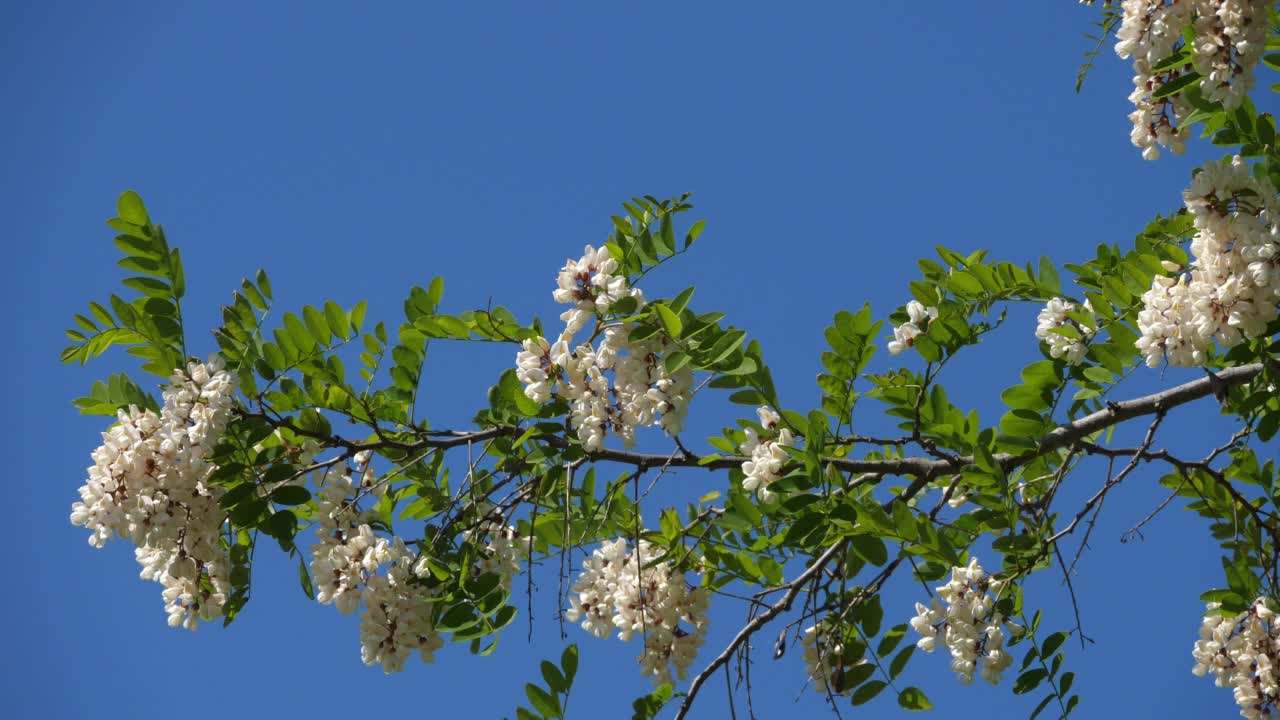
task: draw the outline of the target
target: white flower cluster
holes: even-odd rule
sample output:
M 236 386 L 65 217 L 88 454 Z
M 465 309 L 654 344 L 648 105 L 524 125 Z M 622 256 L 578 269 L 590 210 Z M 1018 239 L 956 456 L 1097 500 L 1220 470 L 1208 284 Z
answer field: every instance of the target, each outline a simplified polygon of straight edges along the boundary
M 850 694 L 855 687 L 840 687 L 839 669 L 841 665 L 841 657 L 846 649 L 830 616 L 815 624 L 805 629 L 801 637 L 801 642 L 807 675 L 815 690 L 820 693 Z M 857 664 L 864 664 L 868 661 L 864 657 Z
M 1055 297 L 1050 300 L 1038 315 L 1035 336 L 1048 346 L 1052 358 L 1064 358 L 1070 365 L 1078 365 L 1084 358 L 1088 348 L 1087 341 L 1096 331 L 1096 319 L 1092 324 L 1080 322 L 1067 315 L 1076 310 L 1077 306 L 1063 298 Z M 1086 301 L 1083 306 L 1084 311 L 1092 313 L 1091 305 Z
M 1197 677 L 1212 673 L 1217 687 L 1231 687 L 1242 717 L 1251 719 L 1280 717 L 1280 636 L 1280 626 L 1273 611 L 1259 597 L 1248 610 L 1233 618 L 1227 618 L 1215 613 L 1204 618 L 1193 652 L 1196 663 L 1192 671 Z M 1220 604 L 1209 603 L 1208 610 L 1216 610 Z
M 221 617 L 229 589 L 230 562 L 220 535 L 225 516 L 217 503 L 224 490 L 207 482 L 216 467 L 207 458 L 220 439 L 232 412 L 235 383 L 216 354 L 206 363 L 193 363 L 173 374 L 160 413 L 134 407 L 118 412 L 118 423 L 103 435 L 104 444 L 93 452 L 87 482 L 79 490 L 81 501 L 72 504 L 71 523 L 93 530 L 88 543 L 100 548 L 113 536 L 126 539 L 136 546 L 135 555 L 142 568 L 141 577 L 162 584 L 169 626 L 196 629 L 199 621 Z
M 1239 106 L 1256 81 L 1253 70 L 1264 53 L 1268 24 L 1268 10 L 1273 4 L 1272 0 L 1200 0 L 1196 5 L 1196 17 L 1194 31 L 1193 63 L 1196 71 L 1201 75 L 1200 87 L 1207 101 L 1220 101 L 1227 110 Z
M 625 276 L 617 275 L 618 265 L 605 246 L 597 250 L 588 245 L 581 260 L 569 260 L 560 272 L 554 299 L 574 306 L 560 316 L 567 327 L 553 344 L 541 337 L 526 340 L 516 358 L 517 375 L 525 387 L 525 394 L 536 402 L 546 403 L 554 394 L 569 403 L 571 425 L 585 448 L 590 451 L 601 450 L 606 433 L 611 430 L 629 447 L 633 445 L 637 426 L 656 425 L 673 435 L 681 429 L 692 392 L 692 373 L 687 367 L 669 374 L 662 359 L 667 340 L 658 334 L 639 342 L 630 340 L 633 324 L 615 323 L 597 327 L 591 338 L 601 337 L 596 346 L 590 341 L 573 346 L 573 336 L 585 327 L 591 318 L 599 318 L 617 301 L 631 296 L 642 307 L 645 301 L 639 289 L 629 287 Z
M 915 338 L 927 329 L 928 323 L 938 317 L 938 309 L 932 306 L 928 307 L 917 301 L 913 300 L 907 304 L 906 309 L 910 321 L 894 328 L 894 340 L 888 343 L 887 348 L 891 355 L 896 355 L 914 345 Z
M 583 628 L 602 640 L 617 628 L 619 640 L 628 641 L 638 633 L 642 636 L 644 651 L 639 660 L 643 674 L 651 677 L 655 686 L 673 682 L 672 666 L 678 679 L 684 680 L 700 646 L 709 622 L 707 613 L 709 594 L 704 588 L 690 586 L 683 573 L 666 561 L 655 563 L 655 550 L 646 540 L 640 540 L 637 552 L 629 552 L 627 540 L 621 538 L 604 544 L 583 561 L 583 571 L 572 588 L 571 606 L 564 615 L 571 623 L 580 621 Z
M 311 570 L 317 600 L 323 604 L 333 604 L 344 614 L 351 614 L 363 603 L 365 608 L 360 624 L 361 654 L 366 665 L 380 664 L 387 673 L 402 671 L 406 660 L 416 651 L 425 662 L 433 662 L 435 651 L 444 645 L 432 622 L 433 599 L 425 587 L 414 581 L 430 573 L 424 558 L 416 559 L 399 537 L 392 540 L 376 535 L 369 524 L 362 522 L 353 504 L 359 489 L 350 474 L 341 474 L 337 481 L 329 480 L 335 473 L 328 473 L 318 486 L 316 515 L 318 541 L 312 548 Z
M 994 599 L 990 593 L 1000 591 L 1001 581 L 991 579 L 974 557 L 966 567 L 953 568 L 951 581 L 936 589 L 937 596 L 932 599 L 930 607 L 916 603 L 917 616 L 910 621 L 911 627 L 923 637 L 916 645 L 925 652 L 933 652 L 940 637 L 952 656 L 951 668 L 964 684 L 971 683 L 980 660 L 982 677 L 992 684 L 998 684 L 1002 674 L 1012 664 L 1012 656 L 1005 650 L 1006 624 L 1012 633 L 1021 633 L 1022 627 L 1007 622 L 994 608 Z
M 464 539 L 484 543 L 482 555 L 472 566 L 472 573 L 477 576 L 494 573 L 500 577 L 502 587 L 509 591 L 512 585 L 512 579 L 521 570 L 521 560 L 528 560 L 533 540 L 531 536 L 521 537 L 515 528 L 493 520 L 486 520 L 475 529 L 464 533 Z
M 1142 148 L 1144 159 L 1153 160 L 1159 156 L 1158 146 L 1165 146 L 1177 154 L 1183 153 L 1189 130 L 1183 121 L 1191 112 L 1191 104 L 1179 95 L 1157 99 L 1151 97 L 1158 89 L 1194 71 L 1200 75 L 1199 87 L 1207 100 L 1221 101 L 1227 109 L 1237 107 L 1254 83 L 1253 71 L 1264 50 L 1270 0 L 1124 0 L 1122 21 L 1115 50 L 1121 58 L 1133 58 L 1135 88 L 1129 98 L 1136 108 L 1129 116 L 1135 125 L 1130 137 L 1135 146 Z M 1192 63 L 1158 71 L 1153 70 L 1182 47 L 1184 27 L 1193 27 Z
M 1157 367 L 1165 358 L 1173 366 L 1203 365 L 1208 347 L 1215 340 L 1227 348 L 1245 339 L 1263 335 L 1269 322 L 1275 318 L 1280 300 L 1280 231 L 1275 223 L 1280 211 L 1274 186 L 1264 177 L 1253 177 L 1247 164 L 1239 157 L 1207 163 L 1184 194 L 1186 207 L 1194 219 L 1197 232 L 1190 245 L 1193 259 L 1187 272 L 1170 277 L 1156 276 L 1144 296 L 1137 323 L 1142 336 L 1136 343 L 1150 367 Z M 1174 272 L 1183 269 L 1166 262 L 1166 268 Z
M 749 454 L 751 459 L 742 463 L 741 469 L 745 475 L 742 486 L 747 492 L 756 492 L 761 502 L 770 502 L 778 495 L 769 489 L 770 485 L 781 478 L 782 469 L 790 457 L 784 448 L 795 446 L 795 440 L 791 430 L 779 426 L 782 417 L 769 408 L 761 406 L 757 411 L 759 421 L 765 432 L 762 436 L 752 427 L 745 428 L 746 440 L 740 445 L 742 452 Z

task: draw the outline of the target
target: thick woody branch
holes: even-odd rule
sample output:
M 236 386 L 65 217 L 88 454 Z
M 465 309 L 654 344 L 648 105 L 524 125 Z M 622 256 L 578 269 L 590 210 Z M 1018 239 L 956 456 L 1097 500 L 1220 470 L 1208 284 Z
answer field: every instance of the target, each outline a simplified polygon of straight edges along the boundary
M 1248 382 L 1262 371 L 1261 363 L 1224 369 L 1215 376 L 1202 378 L 1153 394 L 1129 400 L 1109 403 L 1106 408 L 1072 422 L 1060 425 L 1043 436 L 1035 449 L 1018 454 L 999 453 L 994 458 L 1008 470 L 1053 451 L 1071 445 L 1097 432 L 1134 418 L 1162 412 L 1213 394 L 1215 385 L 1228 388 Z M 363 450 L 394 449 L 410 452 L 431 448 L 446 449 L 503 436 L 520 436 L 526 428 L 514 426 L 503 426 L 468 432 L 458 431 L 420 431 L 416 440 L 402 441 L 387 438 L 366 442 L 351 441 L 336 435 L 330 436 L 300 428 L 288 420 L 261 413 L 241 412 L 244 417 L 256 418 L 353 453 Z M 827 457 L 822 461 L 845 472 L 879 475 L 906 475 L 931 478 L 945 473 L 957 471 L 975 462 L 972 456 L 955 456 L 946 458 L 920 457 L 874 460 Z M 641 468 L 662 467 L 701 467 L 709 469 L 728 469 L 740 467 L 748 458 L 741 456 L 702 456 L 686 450 L 671 454 L 657 454 L 608 449 L 586 453 L 586 460 L 616 462 Z M 566 448 L 569 444 L 561 437 L 540 435 L 539 440 L 553 447 Z

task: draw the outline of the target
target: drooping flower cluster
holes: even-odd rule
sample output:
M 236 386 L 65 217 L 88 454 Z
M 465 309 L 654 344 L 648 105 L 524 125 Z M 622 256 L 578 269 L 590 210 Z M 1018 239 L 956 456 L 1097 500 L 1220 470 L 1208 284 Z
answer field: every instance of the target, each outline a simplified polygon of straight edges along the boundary
M 1194 31 L 1193 61 L 1195 69 L 1201 76 L 1200 87 L 1207 101 L 1220 101 L 1227 110 L 1238 107 L 1255 83 L 1253 70 L 1264 53 L 1268 24 L 1268 9 L 1274 4 L 1269 0 L 1202 0 L 1196 4 L 1196 17 Z
M 216 354 L 205 363 L 192 363 L 174 373 L 164 393 L 161 413 L 134 407 L 118 411 L 118 424 L 103 434 L 103 445 L 93 452 L 87 482 L 79 490 L 81 500 L 72 505 L 71 523 L 93 530 L 88 543 L 101 548 L 112 536 L 126 539 L 136 546 L 135 555 L 142 568 L 140 577 L 160 583 L 170 626 L 195 629 L 200 621 L 221 617 L 229 589 L 230 562 L 220 536 L 226 514 L 217 505 L 224 490 L 207 482 L 216 466 L 207 459 L 222 435 L 232 411 L 235 383 Z
M 500 577 L 502 587 L 507 590 L 511 589 L 513 577 L 520 572 L 522 560 L 528 560 L 533 538 L 520 536 L 514 527 L 492 520 L 486 520 L 475 529 L 464 532 L 464 538 L 470 541 L 483 542 L 482 556 L 471 566 L 473 575 L 495 574 Z
M 1136 343 L 1150 367 L 1156 367 L 1165 359 L 1173 366 L 1193 366 L 1205 363 L 1207 349 L 1215 340 L 1226 348 L 1264 333 L 1268 323 L 1276 317 L 1280 296 L 1280 231 L 1275 223 L 1280 211 L 1274 186 L 1264 177 L 1253 177 L 1247 164 L 1239 156 L 1205 164 L 1183 196 L 1197 231 L 1190 246 L 1193 258 L 1188 269 L 1171 277 L 1156 276 L 1142 299 L 1144 305 L 1137 318 L 1142 337 Z M 1170 263 L 1165 268 L 1174 271 L 1184 270 Z
M 1231 687 L 1242 718 L 1280 718 L 1280 674 L 1277 667 L 1280 662 L 1280 626 L 1274 613 L 1260 597 L 1244 612 L 1230 619 L 1214 613 L 1205 617 L 1200 629 L 1200 636 L 1193 649 L 1193 657 L 1197 660 L 1192 672 L 1197 676 L 1213 674 L 1217 687 Z M 1220 606 L 1216 603 L 1210 603 L 1207 610 L 1214 611 Z
M 621 538 L 604 544 L 583 561 L 583 571 L 575 583 L 565 617 L 571 622 L 581 621 L 581 627 L 602 640 L 616 628 L 619 640 L 628 641 L 639 633 L 645 649 L 638 660 L 643 675 L 650 676 L 655 686 L 673 682 L 672 667 L 677 678 L 684 681 L 709 624 L 707 613 L 709 594 L 704 588 L 691 586 L 683 573 L 667 561 L 654 563 L 660 552 L 644 540 L 640 540 L 637 552 L 630 552 L 627 541 Z
M 1254 83 L 1253 70 L 1264 51 L 1269 0 L 1124 0 L 1122 25 L 1117 32 L 1116 51 L 1120 58 L 1133 58 L 1135 88 L 1129 98 L 1136 108 L 1129 116 L 1134 125 L 1131 135 L 1133 144 L 1142 149 L 1144 158 L 1154 161 L 1159 155 L 1158 145 L 1167 147 L 1176 154 L 1183 152 L 1189 131 L 1184 122 L 1192 105 L 1179 94 L 1155 99 L 1155 91 L 1195 71 L 1199 76 L 1199 89 L 1207 100 L 1221 101 L 1227 109 L 1237 107 Z M 1168 67 L 1161 65 L 1183 46 L 1183 30 L 1189 26 L 1193 29 L 1191 48 L 1192 63 Z
M 571 427 L 587 450 L 601 450 L 606 433 L 613 431 L 627 447 L 633 445 L 637 426 L 659 426 L 672 435 L 681 429 L 692 392 L 692 373 L 687 367 L 668 373 L 663 358 L 668 341 L 658 334 L 639 341 L 631 340 L 633 324 L 618 322 L 598 324 L 592 338 L 601 338 L 594 346 L 591 341 L 574 345 L 573 337 L 594 318 L 600 320 L 615 302 L 632 297 L 640 308 L 645 304 L 641 290 L 629 287 L 625 276 L 617 274 L 618 264 L 605 246 L 598 250 L 588 245 L 581 260 L 569 260 L 559 274 L 554 300 L 574 305 L 560 316 L 566 327 L 554 344 L 541 336 L 526 340 L 516 358 L 517 375 L 525 387 L 525 394 L 537 403 L 546 403 L 554 395 L 568 402 Z
M 828 616 L 812 626 L 805 629 L 800 637 L 802 646 L 807 675 L 814 689 L 820 693 L 850 694 L 856 686 L 842 687 L 840 676 L 843 665 L 842 657 L 845 651 L 845 646 L 841 632 L 832 616 Z M 868 662 L 864 656 L 857 664 L 864 664 Z
M 1037 320 L 1036 337 L 1048 346 L 1051 357 L 1065 359 L 1070 365 L 1077 365 L 1083 360 L 1088 348 L 1087 341 L 1096 332 L 1096 321 L 1089 323 L 1080 321 L 1069 316 L 1078 306 L 1058 296 L 1050 300 L 1039 314 Z M 1091 305 L 1086 301 L 1082 310 L 1092 313 Z
M 896 355 L 914 345 L 916 337 L 927 329 L 928 323 L 938 317 L 938 309 L 932 306 L 928 307 L 917 301 L 913 300 L 906 305 L 909 321 L 894 328 L 894 340 L 889 342 L 887 348 L 891 355 Z
M 758 433 L 753 426 L 745 428 L 746 440 L 740 445 L 742 452 L 749 455 L 751 459 L 742 463 L 741 469 L 745 475 L 742 486 L 747 492 L 756 492 L 761 502 L 771 502 L 778 495 L 768 487 L 781 478 L 782 469 L 790 457 L 784 448 L 795 446 L 794 436 L 788 428 L 780 427 L 781 417 L 771 409 L 763 406 L 757 409 L 757 415 L 765 434 Z
M 361 656 L 366 665 L 378 664 L 388 673 L 402 670 L 407 659 L 416 651 L 428 664 L 444 643 L 432 623 L 433 600 L 428 590 L 416 580 L 430 573 L 424 558 L 415 558 L 400 538 L 389 539 L 377 535 L 353 505 L 361 489 L 350 474 L 330 472 L 318 484 L 316 499 L 317 542 L 312 549 L 311 571 L 317 600 L 323 604 L 333 604 L 345 615 L 365 605 L 360 624 Z M 367 491 L 377 493 L 380 486 L 374 485 Z
M 1023 628 L 1007 621 L 995 610 L 995 602 L 991 592 L 999 593 L 1001 581 L 992 579 L 979 565 L 974 557 L 966 567 L 953 568 L 951 581 L 935 589 L 937 593 L 930 605 L 916 604 L 917 616 L 910 621 L 911 627 L 923 637 L 916 645 L 925 652 L 933 652 L 940 638 L 951 654 L 951 667 L 963 683 L 970 684 L 980 661 L 982 678 L 993 684 L 998 683 L 1004 670 L 1012 663 L 1012 657 L 1005 648 L 1006 632 L 1020 633 Z

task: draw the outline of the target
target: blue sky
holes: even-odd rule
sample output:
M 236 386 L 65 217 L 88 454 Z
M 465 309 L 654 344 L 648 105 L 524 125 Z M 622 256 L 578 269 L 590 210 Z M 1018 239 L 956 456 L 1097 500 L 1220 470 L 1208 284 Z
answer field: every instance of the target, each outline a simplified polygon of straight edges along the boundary
M 4 427 L 14 459 L 14 579 L 0 600 L 7 650 L 0 658 L 0 704 L 15 717 L 257 717 L 292 712 L 320 718 L 359 711 L 488 718 L 512 714 L 540 660 L 561 653 L 549 591 L 537 605 L 531 645 L 521 617 L 492 658 L 474 658 L 457 645 L 395 677 L 360 664 L 355 622 L 303 598 L 287 560 L 260 552 L 252 602 L 231 629 L 168 630 L 156 584 L 140 581 L 128 547 L 93 551 L 66 518 L 104 421 L 78 416 L 69 401 L 129 361 L 112 354 L 86 369 L 57 362 L 70 315 L 115 290 L 119 277 L 106 220 L 120 190 L 137 189 L 187 261 L 189 328 L 211 328 L 240 278 L 266 267 L 281 307 L 369 299 L 371 319 L 394 321 L 410 286 L 445 276 L 447 311 L 503 303 L 524 316 L 552 317 L 554 274 L 565 258 L 603 240 L 623 198 L 689 192 L 708 226 L 695 252 L 648 279 L 651 298 L 697 284 L 696 308 L 723 311 L 762 342 L 788 407 L 814 405 L 823 328 L 836 310 L 870 303 L 881 318 L 906 300 L 916 261 L 940 244 L 1022 262 L 1047 254 L 1064 263 L 1090 257 L 1097 242 L 1127 244 L 1152 214 L 1175 208 L 1198 154 L 1146 163 L 1128 141 L 1126 65 L 1106 51 L 1079 97 L 1071 89 L 1093 13 L 1068 0 L 1031 3 L 386 3 L 357 10 L 350 4 L 9 3 L 0 8 L 0 91 L 6 99 L 0 184 L 10 236 L 5 375 L 14 380 Z M 1153 470 L 1136 473 L 1110 497 L 1076 582 L 1085 629 L 1098 643 L 1067 658 L 1084 700 L 1079 716 L 1227 717 L 1235 712 L 1229 693 L 1189 674 L 1202 590 L 1222 584 L 1204 525 L 1172 509 L 1147 529 L 1145 543 L 1120 544 L 1118 537 L 1162 499 Z M 1005 332 L 944 375 L 953 399 L 995 421 L 999 394 L 1038 353 L 1032 339 L 1035 308 L 1016 308 Z M 437 427 L 465 423 L 512 354 L 508 348 L 434 347 L 427 367 L 426 408 Z M 584 657 L 570 717 L 621 717 L 648 687 L 631 663 L 637 649 L 566 628 Z M 942 656 L 917 656 L 904 679 L 927 689 L 940 716 L 1024 717 L 1039 697 L 957 683 Z M 774 664 L 765 639 L 757 653 L 755 708 L 761 717 L 821 717 L 828 711 L 804 683 L 799 651 Z M 1163 442 L 1193 454 L 1228 434 L 1203 402 Z M 1071 625 L 1070 608 L 1058 580 L 1046 574 L 1028 587 L 1052 630 Z M 704 437 L 739 412 L 715 398 L 696 408 L 691 438 Z M 703 660 L 718 654 L 745 610 L 719 606 Z M 921 590 L 903 583 L 886 591 L 887 620 L 906 621 Z M 723 487 L 725 477 L 682 472 L 671 492 L 692 497 Z M 696 718 L 728 716 L 719 684 L 701 697 Z M 896 718 L 900 712 L 887 694 L 859 716 Z M 1081 471 L 1071 491 L 1085 498 L 1102 478 Z M 1151 372 L 1134 383 L 1135 395 L 1157 386 Z M 192 335 L 193 350 L 212 350 L 208 335 Z M 545 589 L 554 588 L 554 572 L 536 576 Z

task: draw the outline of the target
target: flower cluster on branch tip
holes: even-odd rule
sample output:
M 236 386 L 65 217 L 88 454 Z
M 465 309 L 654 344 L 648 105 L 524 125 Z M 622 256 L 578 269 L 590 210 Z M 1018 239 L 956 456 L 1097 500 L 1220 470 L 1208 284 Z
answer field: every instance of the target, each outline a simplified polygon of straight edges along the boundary
M 215 355 L 205 363 L 193 363 L 174 372 L 164 393 L 160 413 L 134 407 L 118 411 L 118 423 L 103 435 L 103 444 L 93 452 L 87 481 L 79 490 L 81 500 L 72 506 L 71 523 L 91 529 L 90 544 L 100 548 L 114 536 L 133 543 L 143 578 L 161 583 L 169 625 L 195 630 L 199 622 L 221 617 L 230 587 L 228 553 L 221 543 L 220 534 L 225 515 L 217 504 L 224 490 L 208 481 L 216 467 L 207 459 L 227 426 L 233 406 L 235 381 Z
M 637 310 L 645 305 L 641 290 L 629 286 L 626 277 L 618 274 L 618 261 L 610 256 L 609 248 L 587 246 L 580 260 L 568 260 L 558 275 L 558 286 L 552 295 L 557 302 L 573 305 L 560 316 L 566 327 L 553 343 L 542 336 L 526 340 L 516 358 L 517 375 L 525 387 L 525 394 L 537 403 L 546 403 L 554 396 L 568 403 L 570 423 L 586 451 L 602 450 L 606 433 L 613 432 L 628 448 L 634 445 L 637 426 L 658 426 L 673 436 L 680 431 L 692 393 L 692 373 L 687 367 L 669 373 L 662 359 L 670 342 L 658 334 L 640 341 L 632 341 L 633 322 L 604 320 L 615 303 L 628 297 L 634 301 Z M 589 341 L 574 345 L 574 336 L 593 320 L 597 321 Z
M 1003 587 L 1004 582 L 991 578 L 973 557 L 967 566 L 953 568 L 950 582 L 935 589 L 936 595 L 928 606 L 916 603 L 917 615 L 910 622 L 911 627 L 923 637 L 916 645 L 925 652 L 934 652 L 940 641 L 950 652 L 952 669 L 964 684 L 971 683 L 976 670 L 991 684 L 998 684 L 1003 673 L 1012 663 L 1012 657 L 1005 648 L 1007 636 L 1020 634 L 1023 630 L 1019 625 L 1007 621 L 995 608 L 995 596 Z
M 672 668 L 675 677 L 684 680 L 709 625 L 708 615 L 709 593 L 705 588 L 688 583 L 684 571 L 667 560 L 657 561 L 662 551 L 641 538 L 634 553 L 624 538 L 604 543 L 583 561 L 583 571 L 573 585 L 570 606 L 564 614 L 571 623 L 580 621 L 583 629 L 602 639 L 616 629 L 619 640 L 628 641 L 639 634 L 645 647 L 638 661 L 643 674 L 652 678 L 655 687 L 673 682 Z
M 1272 720 L 1280 715 L 1280 625 L 1264 598 L 1258 598 L 1243 612 L 1233 617 L 1225 617 L 1217 611 L 1221 604 L 1209 602 L 1200 630 L 1200 636 L 1192 651 L 1196 662 L 1192 672 L 1199 677 L 1211 673 L 1218 687 L 1231 688 L 1242 717 L 1254 720 L 1261 718 Z
M 1136 108 L 1129 116 L 1134 126 L 1130 138 L 1148 160 L 1159 158 L 1159 145 L 1181 155 L 1190 132 L 1187 120 L 1193 105 L 1181 94 L 1157 96 L 1160 89 L 1173 83 L 1198 80 L 1198 89 L 1207 101 L 1220 101 L 1227 110 L 1239 106 L 1256 80 L 1253 72 L 1265 48 L 1270 0 L 1123 0 L 1123 21 L 1117 33 L 1116 53 L 1122 58 L 1133 58 L 1134 89 L 1129 98 Z M 1183 39 L 1186 27 L 1192 28 L 1191 40 Z

